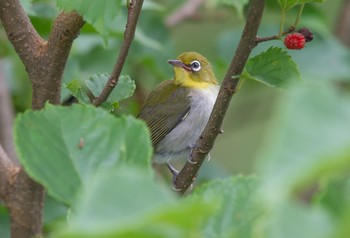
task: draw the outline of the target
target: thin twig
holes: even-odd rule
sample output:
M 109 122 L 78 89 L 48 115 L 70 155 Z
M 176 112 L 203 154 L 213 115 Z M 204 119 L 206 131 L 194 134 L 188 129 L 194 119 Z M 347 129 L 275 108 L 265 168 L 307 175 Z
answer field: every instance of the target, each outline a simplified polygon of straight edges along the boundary
M 239 80 L 239 76 L 242 72 L 245 64 L 253 48 L 257 45 L 256 38 L 257 33 L 261 20 L 265 4 L 265 0 L 252 0 L 249 9 L 247 17 L 247 21 L 235 54 L 228 69 L 224 79 L 217 99 L 207 125 L 198 140 L 194 148 L 191 156 L 194 163 L 187 162 L 176 178 L 175 182 L 175 186 L 181 195 L 186 191 L 193 182 L 197 175 L 198 171 L 206 156 L 212 148 L 217 137 L 221 130 L 222 123 L 232 97 L 236 90 Z
M 282 36 L 286 35 L 294 31 L 295 30 L 295 26 L 293 26 L 295 25 L 291 26 L 285 31 L 280 35 L 276 35 L 264 37 L 256 37 L 256 39 L 257 43 L 258 43 L 274 40 L 279 40 L 281 37 Z
M 142 7 L 143 0 L 130 0 L 130 2 L 128 5 L 128 16 L 126 25 L 126 29 L 124 33 L 124 39 L 119 53 L 118 58 L 108 81 L 101 93 L 93 102 L 93 105 L 98 106 L 105 102 L 111 93 L 114 88 L 117 84 L 128 53 L 129 49 L 134 38 L 135 33 L 137 24 Z
M 168 27 L 172 27 L 178 24 L 182 21 L 188 18 L 189 18 L 195 14 L 199 8 L 204 2 L 204 0 L 188 0 L 190 1 L 186 1 L 180 8 L 176 10 L 172 13 L 166 18 L 165 23 Z
M 1 144 L 0 145 L 0 197 L 3 198 L 4 198 L 5 194 L 4 194 L 7 190 L 7 188 L 10 182 L 10 176 L 11 172 L 10 172 L 15 166 L 11 159 L 8 156 L 4 150 Z
M 9 88 L 6 81 L 4 69 L 4 61 L 0 59 L 0 142 L 11 159 L 17 164 L 18 163 L 13 142 L 13 129 L 12 131 L 14 117 L 14 113 L 11 96 Z

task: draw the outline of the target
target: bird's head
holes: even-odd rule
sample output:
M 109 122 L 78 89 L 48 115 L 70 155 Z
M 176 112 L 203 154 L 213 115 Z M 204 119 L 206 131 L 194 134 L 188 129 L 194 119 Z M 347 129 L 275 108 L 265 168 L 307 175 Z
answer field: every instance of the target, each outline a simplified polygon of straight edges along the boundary
M 167 61 L 174 66 L 175 77 L 174 78 L 174 84 L 179 85 L 186 87 L 195 88 L 200 88 L 207 87 L 211 85 L 215 85 L 218 84 L 212 68 L 210 64 L 206 58 L 198 53 L 194 52 L 186 52 L 179 55 L 176 60 L 171 60 Z

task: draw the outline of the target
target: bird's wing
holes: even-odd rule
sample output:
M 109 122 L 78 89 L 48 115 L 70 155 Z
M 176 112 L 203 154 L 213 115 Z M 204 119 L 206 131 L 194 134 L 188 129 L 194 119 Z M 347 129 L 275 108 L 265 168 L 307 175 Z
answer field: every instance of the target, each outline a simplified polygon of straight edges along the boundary
M 165 81 L 157 87 L 148 97 L 145 102 L 145 106 L 142 107 L 138 117 L 146 122 L 150 130 L 151 134 L 152 145 L 155 146 L 173 129 L 186 117 L 189 112 L 190 108 L 189 100 L 187 96 L 188 93 L 186 88 L 175 87 L 172 85 L 172 81 Z

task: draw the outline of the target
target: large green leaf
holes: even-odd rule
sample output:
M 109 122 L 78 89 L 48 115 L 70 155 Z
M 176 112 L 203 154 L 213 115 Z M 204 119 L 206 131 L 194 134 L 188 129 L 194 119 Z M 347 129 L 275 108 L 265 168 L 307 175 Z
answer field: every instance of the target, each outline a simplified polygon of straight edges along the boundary
M 256 204 L 255 195 L 255 191 L 258 186 L 258 180 L 254 177 L 248 177 L 239 176 L 235 177 L 211 182 L 197 189 L 194 194 L 190 195 L 189 199 L 199 202 L 207 202 L 213 204 L 217 208 L 215 213 L 207 219 L 205 221 L 202 225 L 203 229 L 204 237 L 210 238 L 214 238 L 218 237 L 222 238 L 226 238 L 238 237 L 243 238 L 252 237 L 252 226 L 256 219 L 261 213 Z
M 102 238 L 109 237 L 119 238 L 120 237 L 133 237 L 138 238 L 165 237 L 169 238 L 186 237 L 200 237 L 200 222 L 208 216 L 213 209 L 202 202 L 193 203 L 185 201 L 178 201 L 174 193 L 161 184 L 157 184 L 151 176 L 140 169 L 136 169 L 129 166 L 120 169 L 116 172 L 112 171 L 107 171 L 97 174 L 96 179 L 82 192 L 73 206 L 72 213 L 70 217 L 70 228 L 64 227 L 55 237 L 65 238 L 72 237 L 79 238 L 98 237 Z
M 242 78 L 252 79 L 265 84 L 272 87 L 282 88 L 286 87 L 292 83 L 301 80 L 300 75 L 298 67 L 288 54 L 280 48 L 274 47 L 270 47 L 267 51 L 263 52 L 249 60 L 246 65 L 243 73 Z
M 278 2 L 280 5 L 282 9 L 282 10 L 286 11 L 295 6 L 298 5 L 306 3 L 317 2 L 324 2 L 324 0 L 278 0 Z
M 144 123 L 130 116 L 117 118 L 101 109 L 85 105 L 74 105 L 70 107 L 53 106 L 48 104 L 44 110 L 38 111 L 29 111 L 17 117 L 15 125 L 15 136 L 16 146 L 19 158 L 25 169 L 35 180 L 44 185 L 51 195 L 69 205 L 78 190 L 90 183 L 96 172 L 108 168 L 116 168 L 123 164 L 131 164 L 141 166 L 150 172 L 151 145 L 147 128 Z
M 350 138 L 349 134 L 350 128 L 350 100 L 348 96 L 342 94 L 330 85 L 320 87 L 313 85 L 295 87 L 280 99 L 269 128 L 269 132 L 261 151 L 259 154 L 260 160 L 259 159 L 258 169 L 263 176 L 262 191 L 261 198 L 272 206 L 284 200 L 293 192 L 320 177 L 337 173 L 343 169 L 350 167 Z
M 75 1 L 67 0 L 56 0 L 57 4 L 62 10 L 69 11 L 76 11 L 82 15 L 87 22 L 91 24 L 94 28 L 104 36 L 108 35 L 108 23 L 112 22 L 116 17 L 120 11 L 121 7 L 122 0 L 73 0 Z

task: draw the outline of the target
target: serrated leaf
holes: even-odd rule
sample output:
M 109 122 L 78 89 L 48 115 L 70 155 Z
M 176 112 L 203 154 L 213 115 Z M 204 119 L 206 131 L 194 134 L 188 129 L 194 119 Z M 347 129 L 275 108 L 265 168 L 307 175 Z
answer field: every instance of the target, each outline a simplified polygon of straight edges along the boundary
M 89 23 L 99 32 L 105 37 L 108 35 L 108 24 L 115 19 L 119 12 L 121 7 L 122 0 L 73 0 L 75 1 L 67 0 L 56 0 L 57 4 L 62 10 L 71 11 L 76 11 L 82 15 L 84 19 Z
M 279 48 L 275 47 L 271 47 L 266 51 L 248 60 L 243 74 L 242 75 L 243 78 L 252 79 L 265 84 L 271 87 L 281 88 L 285 88 L 294 82 L 301 80 L 299 71 L 297 66 L 295 63 L 287 53 L 287 52 Z
M 292 193 L 307 186 L 310 182 L 314 181 L 321 177 L 328 176 L 350 167 L 350 139 L 349 135 L 350 127 L 350 102 L 349 98 L 341 94 L 329 85 L 323 87 L 314 86 L 299 86 L 290 91 L 280 99 L 278 105 L 273 114 L 270 128 L 267 129 L 269 133 L 259 154 L 260 160 L 258 166 L 260 172 L 264 177 L 261 196 L 270 206 L 274 206 L 284 200 Z
M 210 206 L 205 206 L 203 202 L 192 203 L 184 201 L 177 201 L 175 194 L 161 184 L 157 184 L 154 179 L 143 171 L 132 167 L 125 167 L 115 172 L 108 172 L 97 175 L 95 180 L 80 195 L 74 204 L 70 218 L 70 228 L 62 228 L 62 233 L 54 237 L 66 238 L 71 237 L 82 237 L 86 238 L 91 237 L 113 237 L 117 238 L 122 237 L 138 238 L 165 237 L 200 237 L 200 222 L 210 214 L 212 210 Z
M 46 105 L 45 109 L 40 111 L 29 111 L 18 116 L 15 123 L 15 141 L 19 159 L 30 176 L 43 185 L 53 197 L 67 204 L 71 203 L 78 190 L 88 185 L 98 171 L 108 168 L 117 168 L 125 164 L 130 164 L 139 166 L 150 172 L 150 160 L 152 149 L 147 128 L 144 123 L 130 116 L 117 118 L 102 109 L 86 105 L 76 104 L 70 107 L 66 107 Z
M 107 102 L 112 103 L 118 102 L 123 99 L 125 99 L 129 97 L 134 93 L 136 86 L 134 81 L 128 76 L 121 75 L 116 86 L 113 90 L 109 97 L 108 96 Z M 86 86 L 90 89 L 94 96 L 98 97 L 107 83 L 110 75 L 108 74 L 96 74 L 92 76 L 87 80 L 85 80 Z
M 298 5 L 306 3 L 316 2 L 321 3 L 325 1 L 323 0 L 278 0 L 278 2 L 280 5 L 282 9 L 282 10 L 287 11 L 291 8 L 297 5 Z
M 73 96 L 81 103 L 89 104 L 90 102 L 89 98 L 86 93 L 84 89 L 79 80 L 76 79 L 71 81 L 67 84 L 64 86 L 68 89 L 69 89 Z
M 212 203 L 217 208 L 215 213 L 203 222 L 203 229 L 204 237 L 211 238 L 222 237 L 220 238 L 241 237 L 251 237 L 252 227 L 255 220 L 261 213 L 256 204 L 255 195 L 255 191 L 258 187 L 258 180 L 254 177 L 248 177 L 239 176 L 235 177 L 211 182 L 199 188 L 192 194 L 188 198 L 194 201 Z

